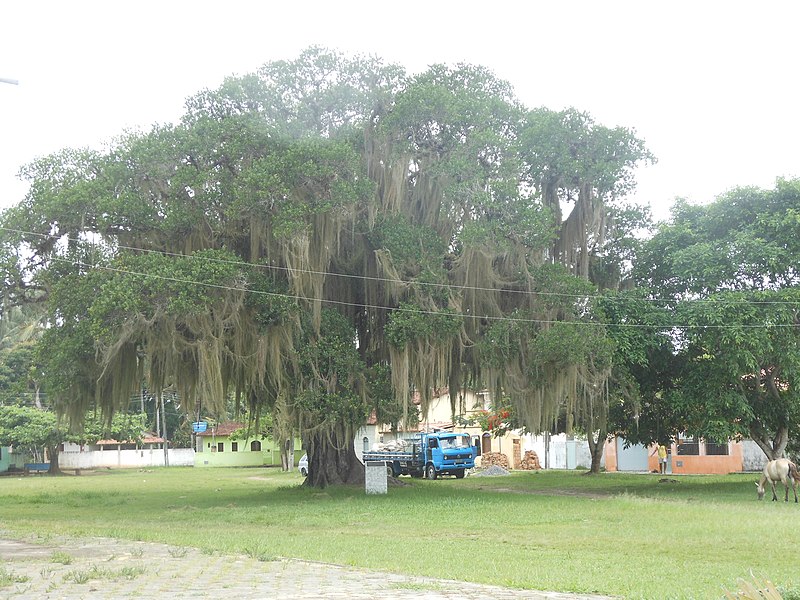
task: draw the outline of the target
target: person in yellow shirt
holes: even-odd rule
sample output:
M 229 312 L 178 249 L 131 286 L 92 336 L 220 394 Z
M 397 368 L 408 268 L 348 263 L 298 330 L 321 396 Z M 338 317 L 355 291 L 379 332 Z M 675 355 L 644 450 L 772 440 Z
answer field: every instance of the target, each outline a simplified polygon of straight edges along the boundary
M 666 474 L 667 470 L 667 450 L 664 444 L 659 444 L 657 450 L 660 474 Z

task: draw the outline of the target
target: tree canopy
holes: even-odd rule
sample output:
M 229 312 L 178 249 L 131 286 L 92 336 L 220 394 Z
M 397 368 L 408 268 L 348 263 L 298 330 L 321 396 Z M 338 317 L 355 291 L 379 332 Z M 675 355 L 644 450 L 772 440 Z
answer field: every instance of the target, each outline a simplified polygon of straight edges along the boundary
M 778 180 L 774 189 L 738 188 L 722 195 L 711 203 L 700 207 L 683 201 L 676 203 L 672 221 L 664 226 L 641 248 L 635 268 L 636 280 L 683 327 L 673 332 L 672 354 L 661 364 L 668 365 L 669 377 L 660 387 L 661 406 L 669 406 L 668 430 L 684 431 L 716 441 L 743 435 L 753 438 L 770 458 L 782 456 L 790 437 L 798 439 L 800 419 L 799 395 L 800 293 L 799 280 L 800 180 Z
M 564 409 L 589 431 L 605 430 L 606 385 L 613 368 L 615 343 L 588 300 L 595 292 L 590 265 L 607 255 L 618 202 L 630 188 L 635 165 L 653 159 L 631 129 L 602 127 L 581 111 L 530 110 L 520 104 L 510 85 L 482 67 L 434 65 L 416 76 L 378 60 L 311 47 L 294 60 L 268 63 L 256 73 L 227 79 L 217 90 L 203 90 L 189 99 L 180 122 L 122 136 L 105 151 L 69 149 L 35 161 L 24 170 L 31 192 L 2 218 L 8 302 L 47 301 L 49 326 L 40 345 L 45 385 L 58 408 L 78 419 L 95 405 L 110 414 L 126 406 L 144 378 L 150 390 L 175 390 L 190 411 L 201 400 L 206 410 L 220 409 L 231 395 L 254 416 L 276 407 L 303 436 L 311 458 L 310 485 L 322 486 L 359 479 L 351 438 L 373 410 L 401 421 L 415 389 L 426 406 L 434 389 L 449 386 L 454 411 L 462 385 L 492 387 L 531 431 L 549 428 Z

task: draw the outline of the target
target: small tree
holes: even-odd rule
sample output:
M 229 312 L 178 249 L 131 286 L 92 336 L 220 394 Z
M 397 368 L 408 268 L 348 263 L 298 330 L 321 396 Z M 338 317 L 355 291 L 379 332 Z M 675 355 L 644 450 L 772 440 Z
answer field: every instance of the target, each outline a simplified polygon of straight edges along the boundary
M 58 457 L 61 444 L 67 440 L 67 430 L 60 426 L 55 414 L 36 408 L 21 406 L 1 406 L 0 411 L 0 445 L 20 448 L 36 458 L 48 457 L 50 462 L 49 473 L 56 474 L 60 472 L 58 465 Z
M 87 417 L 79 430 L 70 430 L 66 423 L 58 419 L 54 413 L 38 408 L 11 405 L 13 406 L 0 406 L 0 446 L 13 446 L 21 449 L 38 460 L 49 460 L 49 474 L 59 474 L 59 456 L 63 442 L 72 442 L 82 444 L 93 443 L 106 436 L 119 440 L 138 442 L 141 438 L 146 415 L 142 414 L 132 415 L 119 413 L 115 416 L 111 423 L 104 423 L 96 417 Z

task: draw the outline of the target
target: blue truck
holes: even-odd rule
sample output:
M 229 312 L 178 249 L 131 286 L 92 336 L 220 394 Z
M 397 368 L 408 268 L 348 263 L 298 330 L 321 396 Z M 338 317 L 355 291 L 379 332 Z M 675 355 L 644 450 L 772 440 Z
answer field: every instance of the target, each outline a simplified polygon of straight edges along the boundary
M 385 462 L 388 473 L 393 476 L 408 475 L 415 477 L 425 477 L 432 480 L 442 475 L 453 475 L 457 478 L 464 478 L 467 469 L 474 468 L 477 451 L 468 433 L 440 432 L 422 433 L 408 439 L 388 444 L 381 448 L 363 452 L 363 462 Z

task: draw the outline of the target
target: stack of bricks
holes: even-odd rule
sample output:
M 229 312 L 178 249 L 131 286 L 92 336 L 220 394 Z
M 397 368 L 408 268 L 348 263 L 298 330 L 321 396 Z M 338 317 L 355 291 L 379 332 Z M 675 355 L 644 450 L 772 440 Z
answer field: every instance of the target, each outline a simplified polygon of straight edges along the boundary
M 525 470 L 537 470 L 541 469 L 541 467 L 538 456 L 535 451 L 529 451 L 531 450 L 525 452 L 525 454 L 520 464 L 520 469 Z
M 499 466 L 509 470 L 509 464 L 508 457 L 504 454 L 496 452 L 484 452 L 481 457 L 481 468 L 487 468 L 491 466 Z

